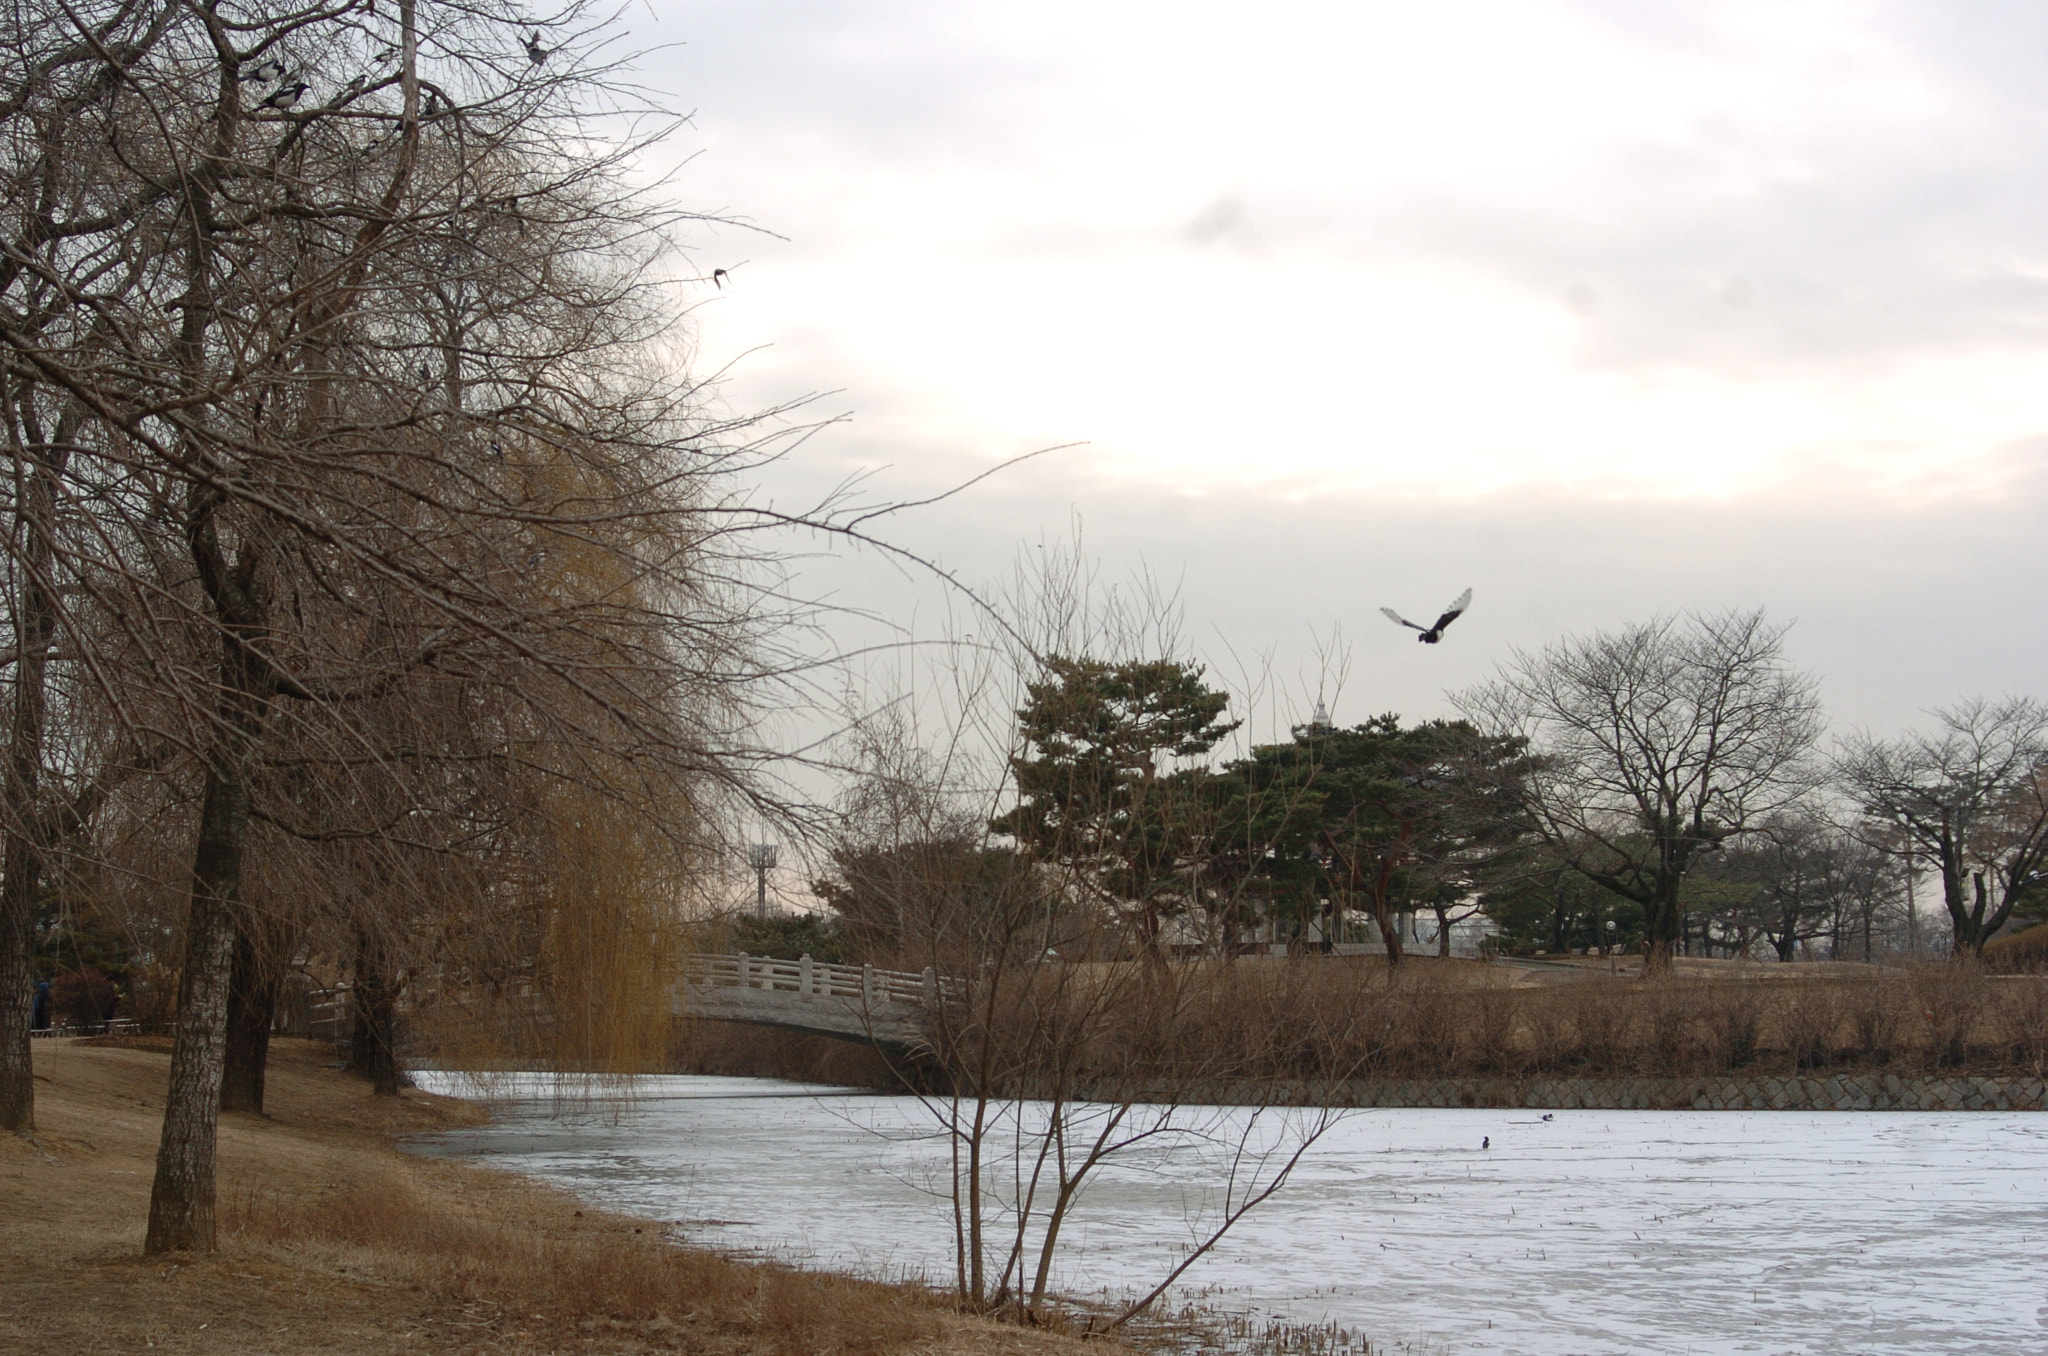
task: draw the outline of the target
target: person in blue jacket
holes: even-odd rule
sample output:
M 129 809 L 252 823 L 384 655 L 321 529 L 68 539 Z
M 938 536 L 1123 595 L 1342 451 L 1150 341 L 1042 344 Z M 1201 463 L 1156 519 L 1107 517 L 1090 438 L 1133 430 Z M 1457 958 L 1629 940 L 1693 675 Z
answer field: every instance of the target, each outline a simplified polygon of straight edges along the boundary
M 34 992 L 31 1025 L 33 1030 L 48 1030 L 51 1023 L 51 983 L 45 980 L 38 983 Z

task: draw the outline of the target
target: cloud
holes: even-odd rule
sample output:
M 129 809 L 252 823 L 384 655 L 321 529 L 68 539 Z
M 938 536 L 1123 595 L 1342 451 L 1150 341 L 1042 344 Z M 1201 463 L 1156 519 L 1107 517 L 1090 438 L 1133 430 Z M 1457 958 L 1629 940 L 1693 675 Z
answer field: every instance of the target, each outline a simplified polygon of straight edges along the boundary
M 2048 494 L 2048 13 L 2026 5 L 1514 2 L 1176 7 L 912 2 L 718 3 L 663 8 L 659 34 L 688 40 L 649 75 L 700 110 L 681 191 L 743 210 L 787 240 L 709 232 L 697 242 L 704 266 L 752 260 L 700 313 L 707 362 L 748 354 L 726 389 L 741 407 L 824 389 L 855 418 L 806 445 L 787 483 L 826 482 L 865 465 L 920 493 L 1037 446 L 1080 441 L 1084 449 L 1003 477 L 902 530 L 971 574 L 999 574 L 1019 543 L 1062 530 L 1077 507 L 1106 556 L 1182 576 L 1198 630 L 1295 669 L 1339 620 L 1360 650 L 1356 701 L 1424 714 L 1509 646 L 1676 607 L 1769 604 L 1848 716 L 1886 726 L 1965 691 L 2037 688 L 2048 630 L 2038 523 Z M 1447 596 L 1469 582 L 1479 593 L 1460 645 L 1420 657 L 1371 608 Z M 834 587 L 851 587 L 866 566 L 832 563 Z

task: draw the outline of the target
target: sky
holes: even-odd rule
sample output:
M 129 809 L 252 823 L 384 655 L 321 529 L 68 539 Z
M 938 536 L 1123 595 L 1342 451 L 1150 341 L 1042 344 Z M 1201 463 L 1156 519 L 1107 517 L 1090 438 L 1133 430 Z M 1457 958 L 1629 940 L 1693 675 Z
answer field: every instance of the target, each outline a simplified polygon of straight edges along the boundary
M 656 158 L 689 207 L 750 222 L 697 230 L 695 306 L 698 369 L 723 371 L 721 399 L 737 411 L 813 397 L 806 417 L 832 420 L 766 473 L 758 495 L 794 506 L 853 476 L 871 500 L 923 498 L 1036 449 L 1061 448 L 881 526 L 893 541 L 978 584 L 1077 534 L 1107 579 L 1147 573 L 1177 598 L 1190 651 L 1235 685 L 1264 673 L 1281 728 L 1324 692 L 1337 719 L 1435 715 L 1517 649 L 1677 610 L 1758 607 L 1789 624 L 1788 657 L 1819 675 L 1835 725 L 1894 732 L 1933 705 L 1971 694 L 2048 693 L 2048 607 L 2042 585 L 2048 462 L 2048 10 L 2015 3 L 1545 3 L 991 4 L 973 0 L 650 0 L 622 13 L 645 82 L 694 119 Z M 799 567 L 800 585 L 909 636 L 930 635 L 954 606 L 935 582 L 815 541 Z M 1475 601 L 1441 646 L 1423 647 L 1377 614 L 1383 603 L 1423 620 L 1468 585 Z

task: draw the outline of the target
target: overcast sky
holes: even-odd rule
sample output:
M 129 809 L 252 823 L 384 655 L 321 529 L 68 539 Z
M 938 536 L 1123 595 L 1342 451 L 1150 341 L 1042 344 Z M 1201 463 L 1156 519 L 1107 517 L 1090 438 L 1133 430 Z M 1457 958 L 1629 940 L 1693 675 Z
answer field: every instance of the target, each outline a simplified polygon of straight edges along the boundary
M 1336 716 L 1432 715 L 1515 647 L 1675 609 L 1761 606 L 1790 623 L 1793 659 L 1820 673 L 1836 723 L 1898 729 L 1926 706 L 1971 693 L 2048 692 L 2042 529 L 2048 479 L 2048 9 L 2025 4 L 1547 3 L 989 4 L 963 0 L 658 0 L 626 14 L 634 42 L 680 44 L 648 60 L 644 77 L 697 116 L 673 148 L 683 200 L 760 224 L 700 234 L 696 262 L 731 274 L 697 309 L 702 366 L 733 364 L 725 399 L 740 409 L 825 391 L 816 412 L 849 414 L 779 467 L 765 492 L 790 501 L 864 468 L 875 495 L 917 497 L 1035 448 L 1080 443 L 894 523 L 893 534 L 972 579 L 989 579 L 1075 522 L 1113 575 L 1142 565 L 1180 590 L 1192 645 L 1220 668 L 1267 663 L 1297 688 L 1314 686 L 1318 649 L 1340 634 L 1353 658 Z M 812 562 L 805 580 L 927 628 L 944 605 L 863 562 Z M 1476 601 L 1442 646 L 1423 648 L 1377 615 L 1382 602 L 1423 618 L 1469 584 Z

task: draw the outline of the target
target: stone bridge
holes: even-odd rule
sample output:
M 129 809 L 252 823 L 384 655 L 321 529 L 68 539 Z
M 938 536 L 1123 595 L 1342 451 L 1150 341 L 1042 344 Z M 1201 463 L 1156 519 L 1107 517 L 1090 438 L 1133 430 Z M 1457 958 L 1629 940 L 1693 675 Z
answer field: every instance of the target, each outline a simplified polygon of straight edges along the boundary
M 691 954 L 684 958 L 682 979 L 673 1001 L 679 1015 L 782 1028 L 910 1052 L 926 1044 L 926 1016 L 960 993 L 960 982 L 928 968 L 922 974 L 819 963 L 806 956 L 796 962 L 738 955 Z

